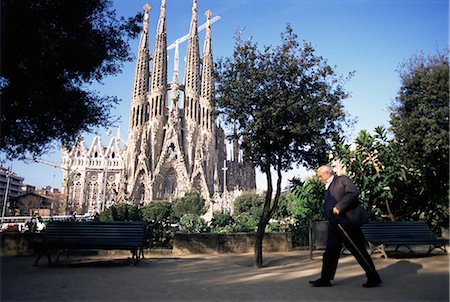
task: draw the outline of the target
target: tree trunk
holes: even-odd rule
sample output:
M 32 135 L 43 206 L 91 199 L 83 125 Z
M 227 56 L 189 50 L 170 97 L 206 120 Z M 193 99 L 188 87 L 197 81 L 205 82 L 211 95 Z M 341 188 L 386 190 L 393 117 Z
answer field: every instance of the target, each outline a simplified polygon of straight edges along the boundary
M 263 213 L 261 218 L 258 224 L 258 227 L 255 238 L 255 245 L 254 249 L 255 257 L 255 267 L 263 267 L 263 240 L 265 233 L 265 228 L 273 214 L 276 210 L 278 205 L 279 198 L 281 193 L 281 183 L 282 177 L 280 168 L 277 169 L 278 176 L 277 183 L 277 187 L 276 192 L 272 206 L 271 206 L 273 186 L 272 188 L 272 179 L 269 167 L 265 169 L 266 176 L 268 187 L 266 194 Z M 280 167 L 280 164 L 277 166 Z
M 262 245 L 265 232 L 265 228 L 270 218 L 269 216 L 270 210 L 270 205 L 272 197 L 271 197 L 273 189 L 272 184 L 272 178 L 270 168 L 270 166 L 266 166 L 263 172 L 266 174 L 267 185 L 267 189 L 265 199 L 263 212 L 259 222 L 258 227 L 255 238 L 254 252 L 255 254 L 255 261 L 254 263 L 255 267 L 263 267 L 263 262 Z
M 263 251 L 262 253 L 263 245 L 263 241 L 265 233 L 265 228 L 267 224 L 266 220 L 262 216 L 261 219 L 258 225 L 258 227 L 255 238 L 255 245 L 254 249 L 255 255 L 255 264 L 254 262 L 255 267 L 263 267 Z

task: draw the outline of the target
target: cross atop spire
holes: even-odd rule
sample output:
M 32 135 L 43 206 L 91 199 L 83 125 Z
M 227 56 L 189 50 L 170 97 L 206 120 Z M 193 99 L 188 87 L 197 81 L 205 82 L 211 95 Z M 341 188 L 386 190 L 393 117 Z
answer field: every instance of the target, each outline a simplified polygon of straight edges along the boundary
M 205 13 L 205 15 L 207 18 L 207 23 L 206 21 L 207 26 L 207 30 L 211 29 L 210 28 L 210 24 L 211 16 L 213 15 L 211 11 L 211 10 L 208 9 Z
M 196 15 L 197 11 L 197 0 L 193 0 L 193 5 L 192 9 L 193 15 L 195 13 Z
M 213 15 L 211 11 L 211 10 L 208 9 L 205 13 L 205 15 L 207 18 L 207 20 L 210 20 L 211 16 Z

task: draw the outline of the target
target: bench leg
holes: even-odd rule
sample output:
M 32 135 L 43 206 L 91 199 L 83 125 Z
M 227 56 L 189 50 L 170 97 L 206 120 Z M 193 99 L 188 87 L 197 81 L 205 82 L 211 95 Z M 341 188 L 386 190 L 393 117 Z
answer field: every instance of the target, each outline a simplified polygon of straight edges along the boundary
M 139 250 L 140 254 L 141 257 L 142 255 L 142 259 L 145 259 L 144 251 L 144 247 L 142 245 Z
M 431 246 L 430 244 L 429 249 L 426 255 L 429 256 L 434 249 L 441 249 L 444 253 L 448 253 L 447 252 L 445 245 L 435 245 Z
M 60 258 L 61 253 L 65 252 L 66 258 L 67 260 L 69 257 L 69 250 L 67 249 L 61 249 L 59 250 L 58 251 L 56 257 L 55 262 L 58 262 L 59 260 L 59 256 Z
M 132 252 L 131 264 L 132 266 L 136 266 L 138 263 L 139 258 L 138 253 L 138 249 L 134 249 L 130 251 Z
M 39 254 L 35 261 L 33 266 L 38 266 L 39 261 L 44 253 L 42 252 L 40 253 Z

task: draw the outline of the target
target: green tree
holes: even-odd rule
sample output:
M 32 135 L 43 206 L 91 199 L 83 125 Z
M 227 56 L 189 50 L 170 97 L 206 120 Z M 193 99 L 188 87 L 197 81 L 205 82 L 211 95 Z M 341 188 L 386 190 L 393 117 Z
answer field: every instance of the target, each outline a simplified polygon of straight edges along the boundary
M 176 218 L 180 218 L 186 214 L 191 214 L 202 215 L 206 212 L 205 205 L 205 201 L 199 192 L 194 190 L 191 190 L 185 194 L 185 196 L 176 199 L 172 207 L 173 209 L 173 213 Z
M 260 195 L 255 192 L 245 192 L 236 198 L 234 202 L 234 211 L 233 215 L 237 216 L 243 213 L 248 213 L 256 219 L 260 219 L 262 212 L 262 207 L 264 203 L 264 196 Z
M 376 127 L 373 136 L 365 130 L 360 131 L 355 141 L 352 145 L 340 143 L 336 144 L 335 155 L 346 168 L 348 176 L 354 181 L 360 192 L 360 199 L 364 207 L 369 211 L 372 219 L 388 219 L 392 221 L 399 219 L 406 220 L 413 218 L 418 209 L 412 200 L 416 190 L 414 185 L 418 176 L 418 172 L 411 168 L 407 167 L 401 159 L 401 147 L 397 142 L 392 139 L 388 138 L 387 131 L 382 127 Z
M 419 189 L 415 199 L 410 201 L 420 209 L 426 219 L 436 225 L 448 227 L 449 165 L 449 59 L 447 53 L 426 56 L 422 54 L 416 55 L 404 62 L 399 69 L 401 85 L 398 95 L 391 109 L 391 118 L 390 122 L 396 139 L 404 151 L 401 155 L 402 161 L 407 165 L 420 171 L 421 178 L 415 185 Z
M 164 222 L 168 221 L 172 213 L 172 204 L 167 201 L 153 201 L 142 207 L 142 215 L 144 220 L 156 222 Z
M 70 146 L 82 132 L 92 131 L 98 126 L 110 126 L 115 119 L 111 115 L 110 111 L 119 100 L 114 96 L 102 96 L 88 88 L 94 81 L 99 82 L 107 76 L 120 73 L 123 61 L 132 60 L 128 42 L 129 38 L 134 38 L 140 30 L 136 23 L 141 14 L 126 21 L 122 18 L 117 18 L 111 0 L 61 0 L 57 1 L 43 0 L 1 0 L 1 53 L 0 90 L 1 96 L 0 125 L 0 150 L 9 158 L 25 158 L 28 152 L 31 156 L 38 156 L 49 149 L 54 139 Z
M 241 42 L 237 36 L 234 52 L 231 57 L 220 60 L 217 65 L 217 86 L 219 113 L 223 114 L 228 125 L 236 125 L 236 136 L 242 143 L 245 159 L 261 170 L 265 174 L 268 186 L 265 198 L 262 215 L 258 225 L 255 243 L 255 265 L 259 267 L 263 266 L 262 243 L 266 226 L 277 208 L 281 192 L 282 172 L 290 170 L 293 165 L 303 164 L 308 167 L 313 167 L 326 160 L 327 153 L 331 146 L 330 138 L 342 130 L 340 126 L 345 119 L 342 102 L 348 95 L 343 88 L 344 79 L 336 74 L 332 67 L 321 57 L 316 55 L 310 43 L 304 42 L 301 46 L 291 27 L 287 26 L 282 36 L 282 44 L 276 47 L 268 46 L 261 51 L 251 39 Z M 277 177 L 275 193 L 272 184 L 272 169 Z

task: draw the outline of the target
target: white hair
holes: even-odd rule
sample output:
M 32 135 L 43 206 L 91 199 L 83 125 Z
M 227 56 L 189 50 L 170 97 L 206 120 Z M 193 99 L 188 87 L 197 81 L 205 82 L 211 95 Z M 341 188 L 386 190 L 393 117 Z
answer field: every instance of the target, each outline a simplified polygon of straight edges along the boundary
M 331 167 L 327 165 L 323 165 L 318 168 L 316 173 L 322 173 L 326 172 L 327 173 L 334 174 L 334 172 L 332 168 L 333 167 Z

